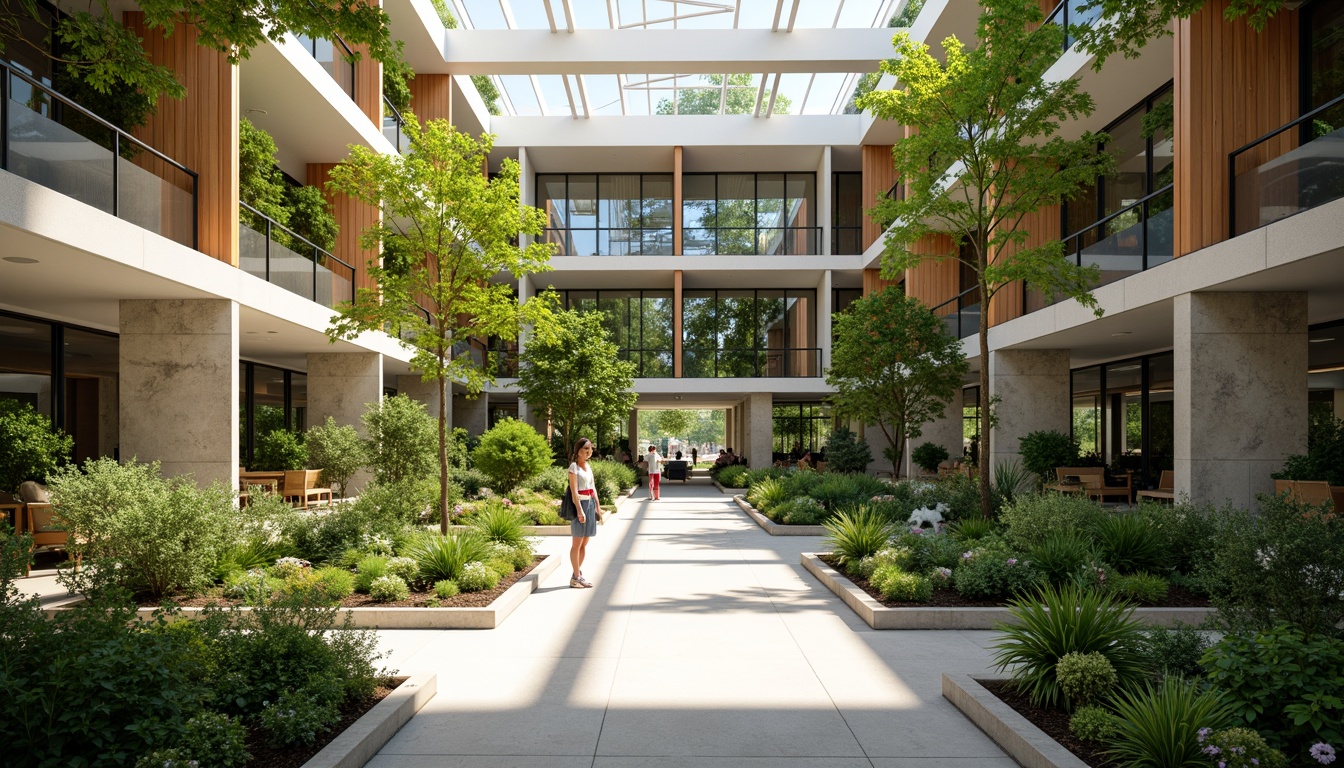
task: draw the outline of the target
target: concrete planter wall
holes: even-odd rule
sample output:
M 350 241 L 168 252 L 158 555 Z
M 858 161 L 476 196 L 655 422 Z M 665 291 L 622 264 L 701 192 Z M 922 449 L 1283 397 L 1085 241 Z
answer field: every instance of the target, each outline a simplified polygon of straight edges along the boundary
M 1024 768 L 1088 768 L 1087 764 L 1002 701 L 968 675 L 950 675 L 945 672 L 942 676 L 942 694 Z
M 742 495 L 734 495 L 734 500 L 757 524 L 772 536 L 822 536 L 826 534 L 825 528 L 820 525 L 786 525 L 775 523 L 753 507 Z
M 842 574 L 821 561 L 817 553 L 801 553 L 801 565 L 840 598 L 872 628 L 900 630 L 923 629 L 994 629 L 997 625 L 1013 623 L 1014 619 L 1007 607 L 910 607 L 890 608 L 882 605 Z M 1134 618 L 1150 626 L 1172 626 L 1178 623 L 1198 626 L 1210 616 L 1214 608 L 1136 608 L 1133 614 Z
M 436 674 L 413 675 L 405 680 L 387 697 L 377 704 L 304 764 L 303 768 L 361 768 L 436 694 Z

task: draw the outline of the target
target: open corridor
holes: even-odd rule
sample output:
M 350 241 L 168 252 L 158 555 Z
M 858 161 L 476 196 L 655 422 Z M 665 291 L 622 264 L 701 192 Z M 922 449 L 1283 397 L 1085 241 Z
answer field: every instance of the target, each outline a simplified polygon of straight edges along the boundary
M 399 630 L 379 632 L 389 666 L 402 672 L 436 671 L 439 693 L 368 764 L 370 768 L 503 768 L 807 766 L 817 768 L 958 768 L 1012 766 L 1016 764 L 939 694 L 941 672 L 987 672 L 993 633 L 980 631 L 875 632 L 800 567 L 798 553 L 819 548 L 817 537 L 769 537 L 727 497 L 702 481 L 664 484 L 662 501 L 649 501 L 644 487 L 599 529 L 584 569 L 595 589 L 569 589 L 567 561 L 500 628 L 490 631 Z M 544 539 L 542 552 L 567 554 L 568 538 Z

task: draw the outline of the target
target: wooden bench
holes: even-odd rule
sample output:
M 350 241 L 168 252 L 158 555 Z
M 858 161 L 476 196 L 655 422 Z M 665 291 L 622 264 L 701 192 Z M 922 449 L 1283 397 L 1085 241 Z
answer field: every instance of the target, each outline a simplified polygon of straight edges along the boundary
M 1299 504 L 1318 506 L 1329 504 L 1334 508 L 1334 500 L 1331 487 L 1326 481 L 1305 481 L 1275 480 L 1275 494 L 1288 493 L 1293 501 Z
M 329 506 L 332 502 L 332 493 L 330 488 L 316 486 L 320 479 L 321 470 L 293 470 L 284 472 L 284 477 L 282 495 L 285 500 L 295 500 L 301 508 L 307 509 L 310 501 L 325 501 Z
M 1081 493 L 1102 502 L 1108 497 L 1122 496 L 1127 503 L 1132 501 L 1132 485 L 1129 475 L 1125 475 L 1124 484 L 1116 486 L 1106 485 L 1105 469 L 1101 467 L 1058 467 L 1056 471 L 1057 482 L 1046 486 L 1047 489 L 1068 492 Z M 1069 482 L 1068 478 L 1077 478 L 1077 482 Z
M 1139 490 L 1136 494 L 1138 499 L 1148 498 L 1159 500 L 1174 502 L 1174 471 L 1170 470 L 1163 470 L 1160 475 L 1158 487 L 1152 490 Z

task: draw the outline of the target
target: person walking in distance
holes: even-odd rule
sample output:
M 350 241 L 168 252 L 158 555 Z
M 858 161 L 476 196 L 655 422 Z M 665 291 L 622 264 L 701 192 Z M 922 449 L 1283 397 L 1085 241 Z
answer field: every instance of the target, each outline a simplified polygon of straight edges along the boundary
M 599 518 L 601 512 L 595 488 L 593 472 L 589 462 L 594 452 L 594 444 L 587 438 L 580 438 L 575 445 L 572 461 L 568 469 L 569 492 L 577 510 L 577 517 L 570 522 L 572 541 L 570 552 L 572 576 L 568 585 L 572 588 L 590 588 L 594 586 L 582 575 L 582 565 L 586 555 L 586 547 L 590 538 L 596 535 Z
M 660 500 L 660 484 L 662 469 L 663 458 L 658 453 L 655 446 L 650 444 L 646 458 L 650 482 L 650 496 L 652 500 Z

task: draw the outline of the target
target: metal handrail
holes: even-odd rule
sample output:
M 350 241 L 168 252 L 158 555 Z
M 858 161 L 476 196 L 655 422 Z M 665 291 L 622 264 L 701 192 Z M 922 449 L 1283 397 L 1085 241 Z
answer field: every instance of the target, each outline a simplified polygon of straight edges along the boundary
M 0 85 L 0 105 L 3 109 L 3 133 L 0 137 L 0 168 L 9 169 L 9 135 L 8 126 L 9 116 L 8 103 L 11 97 L 10 77 L 16 77 L 48 95 L 65 106 L 73 109 L 111 132 L 113 139 L 113 216 L 119 213 L 118 162 L 120 158 L 121 141 L 126 141 L 190 176 L 192 183 L 193 214 L 192 231 L 192 248 L 197 248 L 199 214 L 197 206 L 199 178 L 196 172 L 166 155 L 74 101 L 5 62 L 0 61 L 0 76 L 4 77 Z
M 978 290 L 979 286 L 978 285 L 965 290 L 953 297 L 931 308 L 931 311 L 935 313 L 940 309 L 954 302 L 959 302 L 960 299 L 968 294 Z M 958 312 L 962 308 L 958 305 Z
M 1229 174 L 1228 178 L 1229 196 L 1229 236 L 1236 236 L 1236 160 L 1240 155 L 1288 130 L 1297 127 L 1320 114 L 1344 103 L 1344 93 L 1330 101 L 1269 132 L 1229 153 L 1228 166 Z
M 294 239 L 313 249 L 313 299 L 316 299 L 317 291 L 316 286 L 318 261 L 316 256 L 319 254 L 344 267 L 351 272 L 351 287 L 349 300 L 353 303 L 355 299 L 355 282 L 353 278 L 356 273 L 355 268 L 286 226 L 281 224 L 244 201 L 239 201 L 240 208 L 260 218 L 266 225 L 265 235 L 267 240 L 266 257 L 266 279 L 270 282 L 270 267 L 272 235 L 273 231 L 277 229 Z
M 1173 190 L 1175 184 L 1169 184 L 1096 221 L 1084 228 L 1061 239 L 1061 241 L 1066 243 L 1101 227 L 1122 215 L 1145 204 L 1151 200 Z
M 331 38 L 318 38 L 305 35 L 295 34 L 295 39 L 301 42 L 307 41 L 305 48 L 313 58 L 317 60 L 316 49 L 316 40 L 321 39 L 328 39 L 334 45 L 338 44 L 344 51 L 346 56 L 341 59 L 351 67 L 350 96 L 353 101 L 355 97 L 356 80 L 354 62 L 350 60 L 355 55 L 353 51 L 339 35 Z
M 385 107 L 391 111 L 391 116 L 395 119 L 395 123 L 397 127 L 396 138 L 394 145 L 399 154 L 401 151 L 401 139 L 406 123 L 405 119 L 386 94 L 383 94 L 383 100 Z

